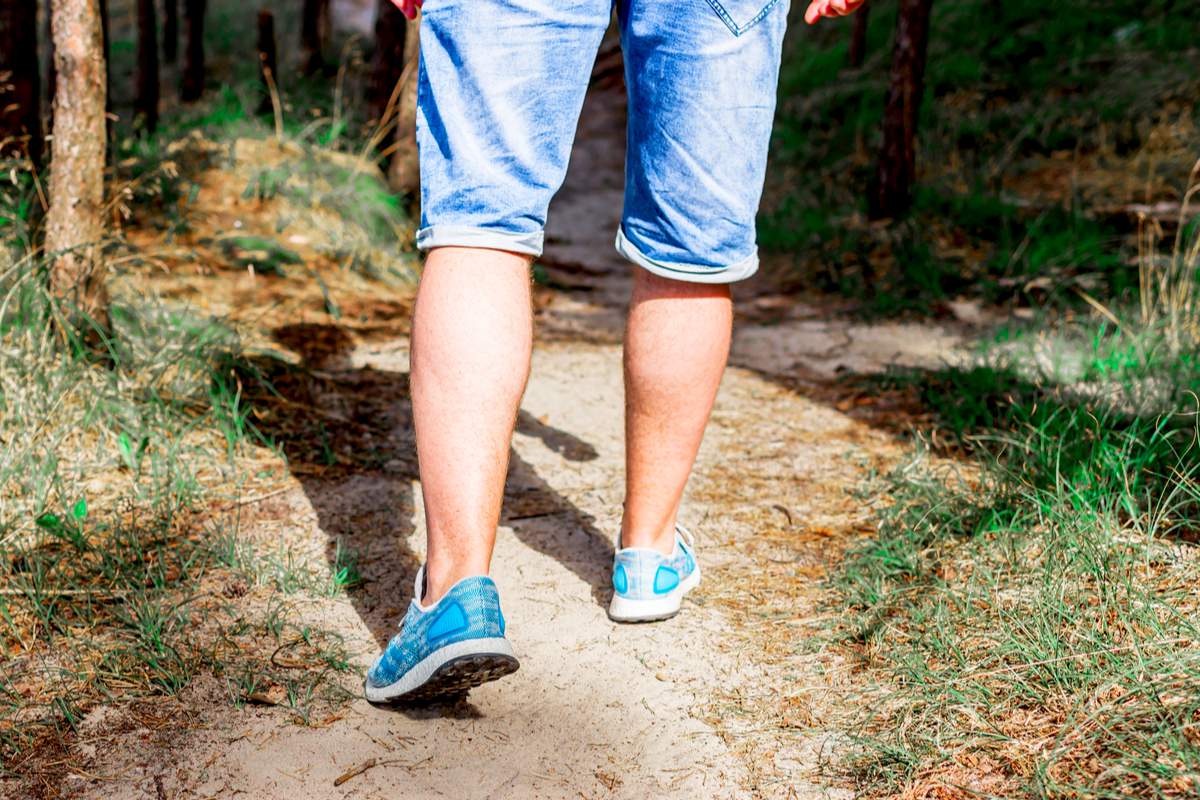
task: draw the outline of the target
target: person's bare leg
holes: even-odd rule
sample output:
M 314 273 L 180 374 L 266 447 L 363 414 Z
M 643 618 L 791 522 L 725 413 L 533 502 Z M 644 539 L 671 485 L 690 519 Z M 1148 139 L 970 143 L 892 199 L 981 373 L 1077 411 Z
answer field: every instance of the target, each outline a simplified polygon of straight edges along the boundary
M 420 283 L 412 330 L 411 395 L 428 539 L 425 604 L 435 602 L 461 578 L 488 574 L 500 514 L 511 440 L 521 398 L 529 374 L 532 332 L 529 257 L 500 251 L 470 248 L 437 248 L 428 256 Z
M 664 279 L 640 269 L 636 270 L 625 341 L 626 451 L 626 493 L 621 538 L 622 547 L 647 547 L 670 553 L 674 544 L 674 527 L 682 494 L 697 454 L 728 356 L 732 322 L 732 306 L 728 286 L 695 284 Z

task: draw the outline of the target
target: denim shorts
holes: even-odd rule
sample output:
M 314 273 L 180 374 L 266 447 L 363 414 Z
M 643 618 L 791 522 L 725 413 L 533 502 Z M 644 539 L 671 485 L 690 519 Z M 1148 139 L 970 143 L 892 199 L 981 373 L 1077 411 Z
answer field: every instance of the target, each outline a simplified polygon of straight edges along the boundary
M 651 272 L 669 278 L 702 283 L 728 283 L 748 277 L 758 269 L 755 218 L 762 191 L 789 0 L 615 0 L 629 93 L 624 208 L 615 244 L 622 255 Z M 417 128 L 421 171 L 422 219 L 416 242 L 422 250 L 451 245 L 490 248 L 540 256 L 548 205 L 564 178 L 580 112 L 595 57 L 612 16 L 614 0 L 425 0 L 421 25 Z

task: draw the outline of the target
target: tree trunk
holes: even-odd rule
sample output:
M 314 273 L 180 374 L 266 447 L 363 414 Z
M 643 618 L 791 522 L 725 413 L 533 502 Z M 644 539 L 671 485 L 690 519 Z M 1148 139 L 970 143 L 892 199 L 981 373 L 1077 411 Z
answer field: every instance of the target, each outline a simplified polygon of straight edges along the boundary
M 871 3 L 867 3 L 859 8 L 854 14 L 853 25 L 848 58 L 849 66 L 853 68 L 860 68 L 865 60 Z
M 157 127 L 159 106 L 159 68 L 155 0 L 137 0 L 137 34 L 138 38 L 135 113 L 135 118 L 146 132 L 153 133 Z
M 175 64 L 178 58 L 179 12 L 178 0 L 164 0 L 163 48 L 162 52 L 164 61 L 169 64 Z
M 107 300 L 100 263 L 104 200 L 106 69 L 104 55 L 99 0 L 54 0 L 52 7 L 52 27 L 57 75 L 50 183 L 50 204 L 46 224 L 45 250 L 53 262 L 49 279 L 53 293 L 79 311 L 107 327 Z
M 205 79 L 204 20 L 206 9 L 206 0 L 184 0 L 184 10 L 186 30 L 185 60 L 181 80 L 180 99 L 185 102 L 197 101 L 203 93 Z
M 39 69 L 37 46 L 37 0 L 3 0 L 0 10 L 0 155 L 28 155 L 35 165 L 40 163 L 42 151 L 42 136 Z
M 417 93 L 418 79 L 417 60 L 419 53 L 419 21 L 407 26 L 405 46 L 404 51 L 409 54 L 403 74 L 403 84 L 399 92 L 396 124 L 391 158 L 388 168 L 388 181 L 393 190 L 407 194 L 415 194 L 419 189 L 419 166 L 416 139 Z
M 883 124 L 883 141 L 877 171 L 869 197 L 869 214 L 872 219 L 897 218 L 904 216 L 910 208 L 912 187 L 915 181 L 915 136 L 923 92 L 932 0 L 900 0 L 893 57 L 892 77 L 886 100 Z
M 269 10 L 259 10 L 257 26 L 258 30 L 257 48 L 260 67 L 260 76 L 262 83 L 262 96 L 258 108 L 259 115 L 273 111 L 272 95 L 276 91 L 277 61 L 276 42 L 273 15 Z
M 325 66 L 323 58 L 323 26 L 327 12 L 327 0 L 304 0 L 302 10 L 301 33 L 301 46 L 303 57 L 303 72 L 307 75 L 313 75 L 323 70 Z
M 379 0 L 377 4 L 377 16 L 375 26 L 375 47 L 367 87 L 367 105 L 369 117 L 377 121 L 383 121 L 389 103 L 403 73 L 405 65 L 405 43 L 408 19 L 390 0 Z

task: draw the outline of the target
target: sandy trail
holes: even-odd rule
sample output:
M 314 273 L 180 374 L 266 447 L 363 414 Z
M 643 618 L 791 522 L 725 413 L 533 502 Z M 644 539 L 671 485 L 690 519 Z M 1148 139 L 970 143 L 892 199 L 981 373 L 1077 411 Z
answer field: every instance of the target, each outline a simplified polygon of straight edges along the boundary
M 816 772 L 825 740 L 812 718 L 820 703 L 797 687 L 836 669 L 835 658 L 800 651 L 828 551 L 825 537 L 861 526 L 864 511 L 847 495 L 870 469 L 896 457 L 894 439 L 788 387 L 845 369 L 867 372 L 889 362 L 933 363 L 954 345 L 953 333 L 915 326 L 869 326 L 823 317 L 819 310 L 766 297 L 745 297 L 740 305 L 762 321 L 740 325 L 729 370 L 684 508 L 683 521 L 696 529 L 705 582 L 677 619 L 653 626 L 614 626 L 605 617 L 612 543 L 618 525 L 622 486 L 620 323 L 631 269 L 611 249 L 620 210 L 623 106 L 620 86 L 601 83 L 589 97 L 568 182 L 552 209 L 546 258 L 552 283 L 563 287 L 538 314 L 539 341 L 518 432 L 494 568 L 522 669 L 508 679 L 476 689 L 465 704 L 404 712 L 353 701 L 343 713 L 317 727 L 294 726 L 281 708 L 231 708 L 218 686 L 200 680 L 185 696 L 194 712 L 169 735 L 125 724 L 92 757 L 92 771 L 68 778 L 67 795 L 101 797 L 408 798 L 844 797 L 846 790 L 822 787 Z M 356 551 L 367 585 L 351 596 L 305 602 L 306 621 L 343 633 L 362 670 L 395 629 L 423 551 L 422 518 L 406 401 L 407 341 L 398 340 L 357 347 L 323 369 L 337 389 L 323 399 L 334 412 L 366 393 L 395 398 L 381 424 L 394 457 L 381 469 L 321 479 L 298 475 L 294 489 L 263 504 L 243 535 L 257 541 L 284 542 L 322 562 L 337 539 Z M 97 732 L 111 727 L 103 712 L 84 723 Z M 337 778 L 374 764 L 338 785 Z

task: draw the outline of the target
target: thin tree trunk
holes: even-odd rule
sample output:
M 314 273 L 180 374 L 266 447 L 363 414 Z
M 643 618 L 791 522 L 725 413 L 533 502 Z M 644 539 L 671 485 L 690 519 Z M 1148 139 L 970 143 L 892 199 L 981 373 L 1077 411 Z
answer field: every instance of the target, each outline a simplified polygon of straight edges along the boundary
M 153 133 L 157 127 L 159 108 L 159 68 L 155 0 L 137 0 L 138 63 L 136 81 L 135 117 L 146 132 Z
M 263 94 L 258 107 L 258 113 L 263 114 L 273 111 L 272 93 L 276 91 L 277 61 L 276 43 L 273 14 L 268 10 L 259 10 L 257 25 L 258 32 L 257 47 Z
M 408 19 L 390 0 L 378 0 L 375 28 L 375 45 L 367 87 L 367 107 L 370 118 L 378 121 L 382 120 L 405 67 L 405 43 Z
M 327 13 L 327 0 L 303 0 L 301 27 L 301 47 L 303 55 L 303 72 L 307 75 L 313 75 L 323 70 L 325 66 L 323 56 L 323 27 L 324 19 Z
M 415 194 L 420 187 L 418 154 L 415 134 L 416 128 L 418 73 L 416 62 L 419 52 L 419 20 L 407 26 L 404 52 L 409 54 L 405 64 L 404 83 L 400 90 L 396 112 L 398 116 L 394 135 L 393 150 L 388 168 L 388 182 L 395 191 L 407 194 Z
M 867 47 L 867 37 L 869 26 L 869 19 L 871 3 L 867 3 L 858 9 L 854 14 L 853 25 L 848 58 L 849 66 L 853 68 L 861 67 L 865 59 Z
M 0 155 L 13 154 L 28 155 L 35 165 L 41 162 L 42 138 L 39 68 L 37 46 L 37 0 L 4 0 L 0 12 Z
M 54 0 L 52 24 L 57 77 L 50 185 L 50 204 L 46 224 L 45 251 L 54 259 L 50 275 L 51 291 L 72 306 L 107 327 L 107 300 L 100 263 L 100 246 L 103 233 L 104 171 L 106 147 L 105 127 L 106 75 L 99 0 Z
M 904 216 L 911 206 L 912 188 L 915 181 L 915 139 L 924 86 L 924 76 L 927 54 L 932 0 L 900 0 L 893 57 L 892 77 L 886 100 L 883 124 L 883 141 L 876 174 L 869 197 L 869 214 L 872 219 L 897 218 Z
M 185 60 L 181 80 L 180 97 L 183 102 L 192 102 L 199 99 L 203 93 L 205 78 L 204 20 L 206 9 L 206 0 L 184 0 L 184 10 L 186 30 Z
M 179 20 L 179 11 L 178 0 L 163 0 L 164 4 L 163 45 L 162 52 L 164 61 L 169 64 L 176 64 L 178 57 Z

